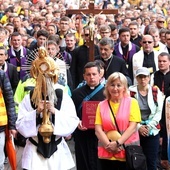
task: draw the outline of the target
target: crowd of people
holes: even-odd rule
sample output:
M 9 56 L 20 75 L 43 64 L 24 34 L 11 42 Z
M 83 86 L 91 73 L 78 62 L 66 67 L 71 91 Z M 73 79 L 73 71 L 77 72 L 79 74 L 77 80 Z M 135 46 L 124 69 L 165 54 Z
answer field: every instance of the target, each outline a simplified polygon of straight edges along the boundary
M 53 170 L 66 170 L 75 167 L 66 141 L 74 139 L 76 164 L 77 170 L 126 170 L 125 152 L 123 146 L 132 144 L 141 145 L 146 158 L 147 170 L 161 170 L 170 168 L 169 131 L 168 105 L 170 92 L 170 1 L 153 0 L 132 2 L 124 0 L 94 0 L 94 9 L 101 9 L 100 13 L 95 15 L 82 13 L 84 9 L 88 9 L 89 1 L 47 0 L 20 1 L 8 0 L 0 0 L 0 102 L 2 113 L 0 113 L 0 154 L 0 170 L 4 170 L 4 162 L 7 157 L 5 146 L 5 132 L 6 126 L 15 139 L 15 144 L 24 146 L 22 161 L 22 169 L 31 170 L 39 168 Z M 85 127 L 82 119 L 85 101 L 90 103 L 97 102 L 94 128 Z M 109 140 L 108 133 L 117 131 L 115 120 L 119 126 L 121 133 L 116 133 L 116 140 Z M 89 49 L 93 47 L 89 46 L 90 41 L 94 41 L 94 60 L 90 62 Z M 118 9 L 118 14 L 102 14 L 103 9 Z M 44 124 L 50 126 L 50 137 L 44 138 Z M 80 14 L 69 14 L 70 9 L 80 9 Z

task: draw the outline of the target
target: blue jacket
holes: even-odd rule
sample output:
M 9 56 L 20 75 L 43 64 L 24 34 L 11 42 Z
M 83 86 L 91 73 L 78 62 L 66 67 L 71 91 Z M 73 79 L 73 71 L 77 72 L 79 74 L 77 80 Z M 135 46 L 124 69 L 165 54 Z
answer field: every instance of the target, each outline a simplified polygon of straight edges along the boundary
M 8 127 L 11 131 L 11 129 L 16 129 L 15 127 L 15 123 L 17 118 L 15 110 L 15 105 L 13 95 L 13 93 L 10 82 L 6 74 L 3 70 L 0 70 L 0 87 L 2 90 L 3 95 L 4 99 L 7 112 L 8 120 Z M 4 131 L 5 130 L 5 126 L 0 126 L 0 132 Z

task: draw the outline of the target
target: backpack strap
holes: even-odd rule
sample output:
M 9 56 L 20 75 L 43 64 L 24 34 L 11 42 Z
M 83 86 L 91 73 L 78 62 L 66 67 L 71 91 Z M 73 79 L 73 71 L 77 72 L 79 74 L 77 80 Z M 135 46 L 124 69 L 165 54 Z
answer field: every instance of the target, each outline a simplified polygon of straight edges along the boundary
M 102 84 L 100 84 L 97 88 L 84 98 L 80 105 L 79 105 L 78 110 L 79 112 L 82 107 L 83 101 L 88 101 L 96 94 L 105 86 Z
M 158 92 L 158 88 L 155 84 L 153 87 L 152 85 L 152 90 L 153 98 L 155 105 L 158 106 L 157 97 Z M 134 98 L 135 98 L 135 96 L 136 92 L 132 91 L 130 91 L 130 96 Z
M 157 97 L 158 91 L 158 87 L 155 85 L 153 86 L 152 87 L 153 99 L 156 106 L 158 106 Z

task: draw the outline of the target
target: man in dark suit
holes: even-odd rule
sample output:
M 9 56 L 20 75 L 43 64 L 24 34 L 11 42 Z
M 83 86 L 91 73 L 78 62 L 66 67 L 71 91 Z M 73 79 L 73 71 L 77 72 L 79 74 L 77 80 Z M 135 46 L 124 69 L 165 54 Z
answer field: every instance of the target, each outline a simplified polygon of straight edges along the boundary
M 122 59 L 118 57 L 113 55 L 114 45 L 114 41 L 110 38 L 105 37 L 100 40 L 99 45 L 100 53 L 102 61 L 104 61 L 105 65 L 105 78 L 107 79 L 112 73 L 116 72 L 120 72 L 124 74 L 127 78 L 128 80 L 128 84 L 131 85 L 131 78 L 130 80 L 129 76 L 125 61 Z
M 74 73 L 71 73 L 75 75 L 75 87 L 77 87 L 77 85 L 83 81 L 83 69 L 85 65 L 89 60 L 89 49 L 90 33 L 90 28 L 91 27 L 87 26 L 83 28 L 84 42 L 84 44 L 78 47 L 77 50 L 75 57 L 75 62 L 74 60 L 76 68 L 74 69 Z M 99 49 L 97 45 L 95 45 L 94 48 L 94 56 L 95 60 L 100 58 L 100 56 Z
M 7 51 L 5 47 L 1 46 L 0 47 L 0 68 L 5 71 L 10 81 L 12 88 L 14 94 L 19 81 L 17 69 L 17 67 L 5 61 L 7 58 Z

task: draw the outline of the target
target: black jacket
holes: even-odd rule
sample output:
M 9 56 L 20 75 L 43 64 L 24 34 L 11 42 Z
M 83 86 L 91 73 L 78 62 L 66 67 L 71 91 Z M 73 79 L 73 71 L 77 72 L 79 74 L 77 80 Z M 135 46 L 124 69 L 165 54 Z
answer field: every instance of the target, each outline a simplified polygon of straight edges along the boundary
M 75 59 L 75 71 L 74 69 L 75 73 L 74 73 L 75 75 L 75 87 L 77 87 L 77 85 L 83 81 L 83 72 L 85 64 L 89 62 L 89 48 L 85 45 L 81 45 L 83 46 L 79 46 L 77 49 L 77 51 Z M 94 53 L 95 53 L 94 56 L 95 59 L 99 59 L 100 58 L 100 54 L 99 49 L 97 45 L 95 45 L 94 48 L 95 48 Z
M 165 74 L 164 74 L 160 71 L 159 70 L 154 73 L 154 77 L 153 82 L 154 80 L 154 85 L 157 85 L 162 92 L 163 90 L 165 95 L 166 95 L 169 87 L 170 87 L 170 71 Z
M 112 73 L 116 72 L 120 72 L 125 75 L 128 80 L 128 84 L 130 85 L 132 84 L 131 80 L 129 76 L 128 70 L 126 66 L 126 64 L 124 60 L 116 56 L 112 55 L 112 56 L 108 61 L 108 63 L 106 67 L 105 68 L 105 78 L 107 79 Z M 102 60 L 104 63 L 106 62 L 102 59 Z

